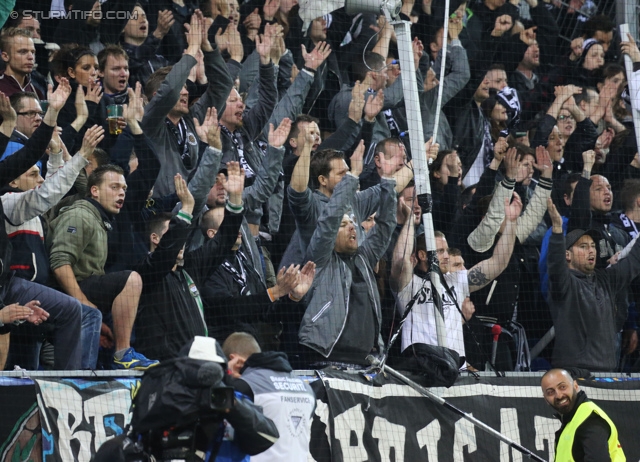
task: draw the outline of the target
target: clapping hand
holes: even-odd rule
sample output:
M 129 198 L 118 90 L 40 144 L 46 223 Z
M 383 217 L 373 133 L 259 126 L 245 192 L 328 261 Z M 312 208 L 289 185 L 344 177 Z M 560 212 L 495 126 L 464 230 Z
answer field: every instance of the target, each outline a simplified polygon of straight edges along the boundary
M 51 84 L 48 85 L 48 93 L 49 109 L 53 109 L 54 111 L 59 112 L 62 108 L 66 102 L 71 93 L 71 87 L 67 78 L 61 77 L 58 86 L 54 92 Z
M 304 266 L 299 273 L 299 279 L 298 283 L 290 292 L 291 297 L 297 300 L 302 299 L 306 294 L 310 288 L 313 282 L 315 275 L 316 265 L 314 262 L 308 261 Z
M 508 221 L 515 222 L 518 218 L 522 211 L 523 205 L 519 195 L 514 191 L 513 194 L 513 198 L 511 201 L 507 198 L 505 201 L 505 214 Z
M 291 128 L 291 120 L 288 118 L 284 118 L 276 130 L 271 123 L 268 136 L 268 144 L 273 147 L 278 148 L 282 147 L 287 139 Z
M 104 139 L 104 135 L 105 131 L 103 127 L 98 125 L 95 125 L 86 130 L 85 135 L 84 134 L 82 145 L 78 153 L 88 160 L 93 153 L 98 144 Z
M 49 318 L 49 313 L 40 307 L 40 302 L 36 300 L 33 300 L 25 304 L 25 308 L 31 309 L 32 313 L 25 319 L 29 322 L 33 324 L 38 325 L 45 321 Z
M 197 134 L 201 141 L 206 141 L 209 146 L 218 149 L 222 149 L 222 145 L 220 135 L 220 129 L 217 116 L 217 111 L 215 107 L 211 107 L 207 109 L 204 120 L 201 125 L 196 118 L 193 119 Z
M 303 58 L 305 63 L 305 67 L 315 70 L 326 60 L 331 53 L 330 45 L 323 41 L 320 41 L 314 48 L 311 52 L 307 52 L 306 48 L 303 43 L 301 46 L 301 50 Z
M 190 191 L 186 182 L 182 176 L 179 173 L 174 176 L 174 183 L 176 194 L 178 198 L 181 203 L 181 211 L 192 214 L 195 203 L 193 196 Z
M 243 169 L 240 166 L 239 162 L 231 161 L 226 163 L 227 169 L 227 177 L 223 184 L 225 191 L 227 191 L 230 203 L 236 206 L 242 205 L 242 194 L 244 189 L 245 173 Z

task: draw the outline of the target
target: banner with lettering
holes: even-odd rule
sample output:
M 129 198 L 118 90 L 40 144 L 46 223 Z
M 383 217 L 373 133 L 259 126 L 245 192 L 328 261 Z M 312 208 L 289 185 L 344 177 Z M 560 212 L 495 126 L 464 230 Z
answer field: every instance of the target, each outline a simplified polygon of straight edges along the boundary
M 475 426 L 470 422 L 391 377 L 373 377 L 334 371 L 322 371 L 323 379 L 313 383 L 318 399 L 312 427 L 311 455 L 317 462 L 368 461 L 489 461 L 512 462 L 527 460 L 521 453 Z M 489 378 L 462 378 L 450 389 L 436 388 L 430 389 L 453 405 L 480 420 L 546 460 L 554 460 L 555 432 L 560 428 L 560 421 L 553 417 L 553 410 L 544 400 L 539 386 L 540 376 Z M 634 380 L 622 381 L 609 379 L 600 381 L 579 382 L 582 390 L 603 408 L 617 425 L 620 440 L 628 460 L 640 460 L 640 442 L 637 436 L 639 427 L 637 412 L 630 413 L 631 408 L 640 409 L 640 382 Z
M 67 462 L 72 461 L 89 462 L 98 449 L 106 440 L 123 433 L 125 427 L 130 421 L 130 409 L 132 397 L 139 384 L 139 379 L 91 380 L 69 379 L 35 379 L 36 387 L 39 398 L 42 432 L 43 462 Z

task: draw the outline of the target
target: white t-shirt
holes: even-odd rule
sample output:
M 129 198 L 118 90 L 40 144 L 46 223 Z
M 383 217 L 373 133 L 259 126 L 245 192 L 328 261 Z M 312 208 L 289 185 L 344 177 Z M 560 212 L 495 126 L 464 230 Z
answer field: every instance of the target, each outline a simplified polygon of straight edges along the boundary
M 404 312 L 406 307 L 415 294 L 420 293 L 413 307 L 402 328 L 402 343 L 400 348 L 404 351 L 410 344 L 419 343 L 434 345 L 438 344 L 435 324 L 431 282 L 413 274 L 411 282 L 397 294 L 395 294 L 396 306 L 401 316 Z M 446 291 L 442 295 L 444 316 L 446 332 L 447 347 L 456 351 L 461 357 L 465 356 L 462 317 L 454 302 Z M 455 296 L 460 309 L 465 298 L 469 296 L 469 292 L 467 270 L 456 272 L 451 272 L 444 275 L 446 282 Z

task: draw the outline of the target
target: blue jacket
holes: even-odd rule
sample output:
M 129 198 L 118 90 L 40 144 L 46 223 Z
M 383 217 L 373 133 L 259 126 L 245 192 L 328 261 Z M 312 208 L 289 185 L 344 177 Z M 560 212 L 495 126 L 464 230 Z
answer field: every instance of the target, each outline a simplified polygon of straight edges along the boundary
M 550 227 L 545 234 L 541 245 L 539 259 L 539 273 L 541 285 L 541 290 L 546 301 L 548 298 L 549 282 L 547 260 L 549 241 L 553 229 Z M 568 224 L 568 218 L 563 216 L 562 218 L 563 222 L 563 234 L 566 235 Z

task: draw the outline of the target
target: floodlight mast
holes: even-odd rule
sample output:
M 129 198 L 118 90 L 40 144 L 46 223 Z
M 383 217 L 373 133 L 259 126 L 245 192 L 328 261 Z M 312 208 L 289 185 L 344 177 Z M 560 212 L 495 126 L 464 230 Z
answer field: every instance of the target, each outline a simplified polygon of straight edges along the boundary
M 415 185 L 418 200 L 423 212 L 422 219 L 426 244 L 433 295 L 432 294 L 437 340 L 439 346 L 447 346 L 442 300 L 443 288 L 441 282 L 435 243 L 434 229 L 432 215 L 432 201 L 427 160 L 425 150 L 421 110 L 418 95 L 410 27 L 411 23 L 407 21 L 397 20 L 402 6 L 402 0 L 346 0 L 345 5 L 346 14 L 369 13 L 378 15 L 383 14 L 393 26 L 396 34 L 401 71 L 405 107 L 407 115 L 410 142 L 413 164 Z M 448 11 L 449 0 L 445 0 Z M 386 359 L 386 353 L 382 362 L 383 366 Z M 397 332 L 390 343 L 397 337 Z M 404 320 L 409 313 L 405 313 Z

